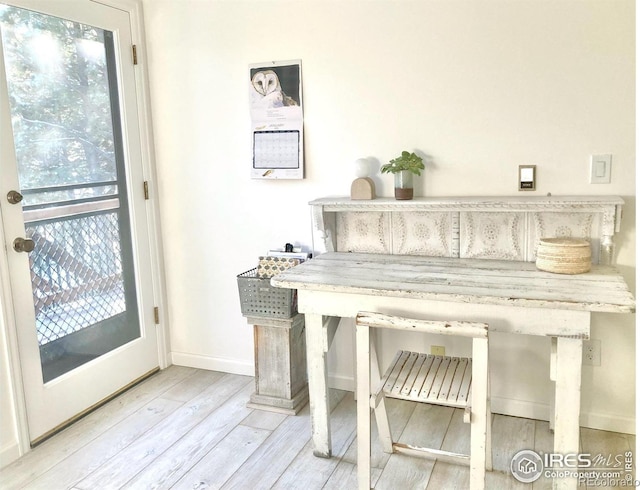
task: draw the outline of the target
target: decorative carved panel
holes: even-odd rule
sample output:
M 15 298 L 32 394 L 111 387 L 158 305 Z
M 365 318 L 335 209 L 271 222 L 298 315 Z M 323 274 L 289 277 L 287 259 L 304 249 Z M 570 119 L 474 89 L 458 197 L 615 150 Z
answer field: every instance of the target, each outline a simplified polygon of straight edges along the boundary
M 323 198 L 312 201 L 313 238 L 314 252 L 339 251 L 461 257 L 535 261 L 535 252 L 540 238 L 562 236 L 583 237 L 591 240 L 593 263 L 613 264 L 614 233 L 619 232 L 623 200 L 616 196 L 537 196 L 519 195 L 513 196 L 416 198 L 408 201 L 401 201 L 390 198 L 378 198 L 370 200 L 354 200 L 338 197 Z
M 337 251 L 348 252 L 379 253 L 383 253 L 388 254 L 392 253 L 390 244 L 389 219 L 388 213 L 382 212 L 345 212 L 337 214 Z
M 392 219 L 393 253 L 396 254 L 438 256 L 448 257 L 452 256 L 452 212 L 409 212 L 403 213 L 393 212 Z
M 529 260 L 535 260 L 538 244 L 540 238 L 568 237 L 577 238 L 582 238 L 590 241 L 592 245 L 592 256 L 593 262 L 597 263 L 599 252 L 599 232 L 597 224 L 599 218 L 595 213 L 575 212 L 536 212 L 532 214 L 533 229 L 531 246 L 532 254 Z
M 525 230 L 524 213 L 508 212 L 460 212 L 460 257 L 467 258 L 489 258 L 505 260 L 524 260 Z

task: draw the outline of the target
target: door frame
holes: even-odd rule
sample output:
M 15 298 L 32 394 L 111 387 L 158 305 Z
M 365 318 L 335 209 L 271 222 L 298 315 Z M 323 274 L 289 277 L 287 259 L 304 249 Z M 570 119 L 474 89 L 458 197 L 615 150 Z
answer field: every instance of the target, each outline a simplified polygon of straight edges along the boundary
M 134 69 L 141 149 L 143 179 L 148 183 L 149 199 L 146 203 L 149 223 L 147 233 L 151 253 L 152 283 L 154 304 L 159 310 L 159 323 L 157 327 L 157 347 L 159 367 L 163 370 L 170 365 L 169 346 L 169 331 L 163 258 L 162 236 L 159 215 L 159 207 L 150 104 L 148 77 L 145 55 L 145 45 L 144 22 L 141 0 L 74 0 L 80 2 L 101 4 L 128 12 L 130 19 L 132 42 L 136 46 L 137 62 Z M 0 379 L 6 376 L 8 383 L 7 391 L 10 396 L 9 404 L 13 410 L 13 414 L 2 414 L 11 420 L 15 441 L 8 447 L 0 447 L 0 466 L 7 464 L 31 450 L 27 419 L 27 413 L 23 387 L 15 317 L 13 311 L 13 300 L 8 269 L 8 251 L 2 247 L 0 254 L 0 352 L 7 361 L 5 366 L 0 359 Z M 1 0 L 5 3 L 19 7 L 46 10 L 47 0 Z M 0 243 L 5 243 L 4 230 L 0 226 Z

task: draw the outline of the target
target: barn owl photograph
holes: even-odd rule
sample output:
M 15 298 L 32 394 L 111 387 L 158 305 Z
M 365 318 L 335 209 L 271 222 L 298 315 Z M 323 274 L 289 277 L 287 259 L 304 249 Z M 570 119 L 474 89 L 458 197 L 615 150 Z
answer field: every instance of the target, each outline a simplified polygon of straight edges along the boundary
M 251 79 L 250 85 L 251 101 L 254 108 L 271 108 L 293 106 L 299 106 L 298 102 L 292 97 L 286 94 L 282 88 L 279 76 L 274 70 L 261 70 L 254 73 Z

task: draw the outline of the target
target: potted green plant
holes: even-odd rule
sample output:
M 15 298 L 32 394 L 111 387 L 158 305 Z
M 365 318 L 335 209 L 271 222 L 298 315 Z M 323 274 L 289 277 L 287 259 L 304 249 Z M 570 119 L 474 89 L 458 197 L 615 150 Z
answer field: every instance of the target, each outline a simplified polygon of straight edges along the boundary
M 402 151 L 402 154 L 381 167 L 381 173 L 390 173 L 394 174 L 395 192 L 394 190 L 396 200 L 411 200 L 413 197 L 413 174 L 420 176 L 421 172 L 425 167 L 422 158 L 413 153 L 406 151 Z

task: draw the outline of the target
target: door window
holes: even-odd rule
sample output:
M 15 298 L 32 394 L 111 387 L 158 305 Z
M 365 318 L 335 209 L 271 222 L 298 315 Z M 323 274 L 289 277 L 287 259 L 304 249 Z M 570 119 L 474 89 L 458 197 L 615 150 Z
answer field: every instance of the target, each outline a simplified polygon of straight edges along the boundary
M 34 248 L 29 257 L 37 332 L 44 383 L 49 381 L 140 336 L 123 155 L 113 33 L 93 26 L 19 8 L 0 5 L 0 19 L 13 132 L 26 237 L 33 241 Z

